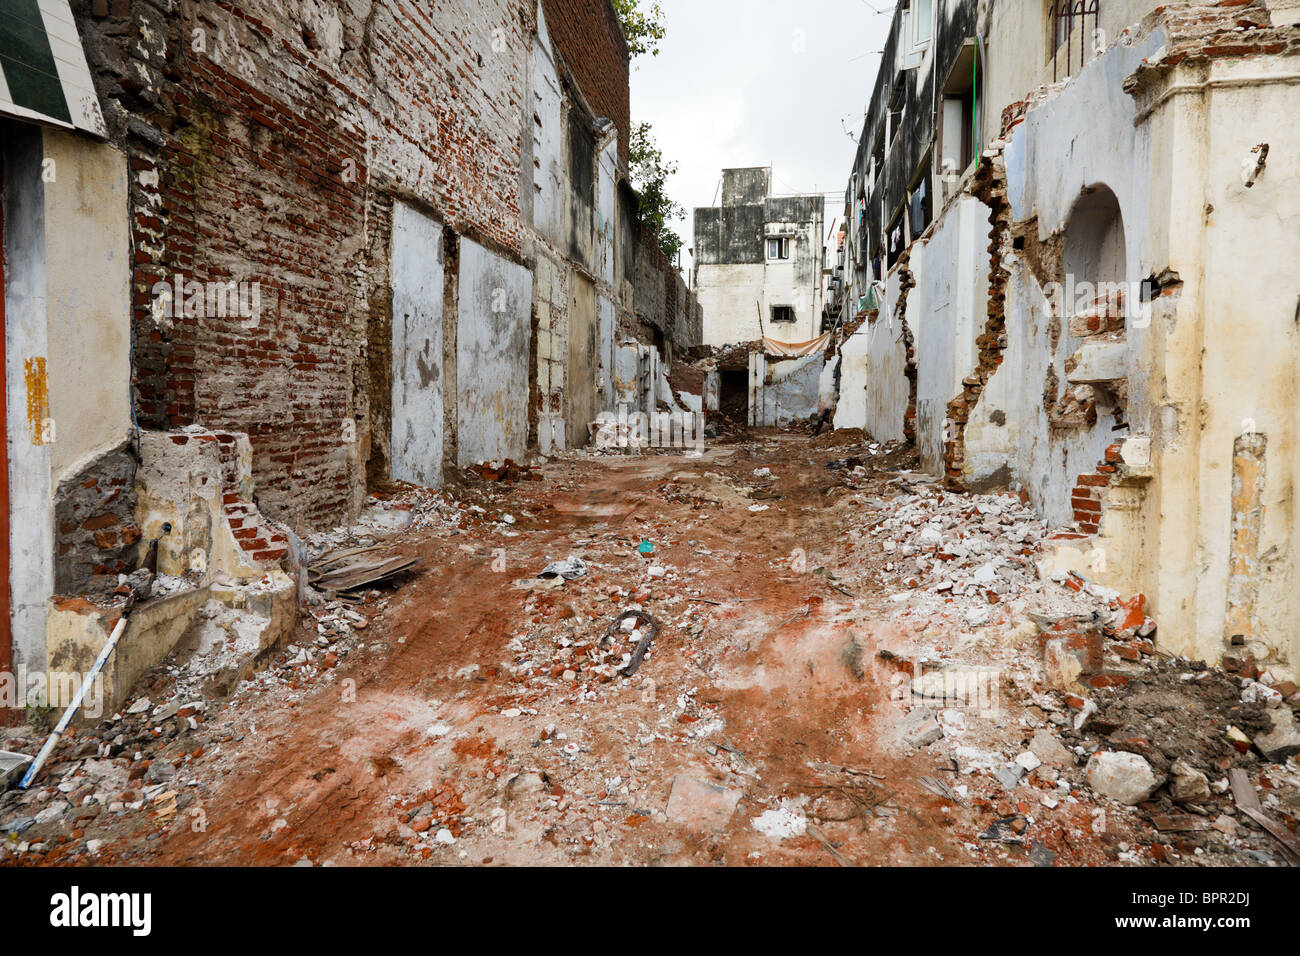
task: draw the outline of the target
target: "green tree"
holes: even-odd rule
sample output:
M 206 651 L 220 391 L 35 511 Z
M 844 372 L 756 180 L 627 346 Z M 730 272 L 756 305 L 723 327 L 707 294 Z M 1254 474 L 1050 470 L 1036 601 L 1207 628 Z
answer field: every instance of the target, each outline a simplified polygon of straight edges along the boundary
M 646 54 L 656 57 L 659 51 L 658 44 L 665 36 L 664 16 L 657 0 L 644 3 L 640 0 L 613 0 L 614 7 L 619 16 L 629 47 L 630 55 L 634 57 Z
M 629 145 L 630 171 L 633 186 L 637 192 L 640 216 L 655 236 L 661 249 L 670 261 L 674 262 L 683 242 L 670 225 L 673 221 L 683 220 L 685 208 L 672 200 L 667 194 L 667 178 L 676 174 L 678 167 L 676 163 L 665 161 L 661 151 L 655 143 L 649 123 L 639 123 L 634 126 Z

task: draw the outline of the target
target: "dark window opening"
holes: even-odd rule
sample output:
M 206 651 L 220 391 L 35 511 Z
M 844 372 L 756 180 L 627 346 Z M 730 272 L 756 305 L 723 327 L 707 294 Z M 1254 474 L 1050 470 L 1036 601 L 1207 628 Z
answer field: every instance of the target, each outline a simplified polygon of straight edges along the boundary
M 907 241 L 904 218 L 904 210 L 900 208 L 886 232 L 886 269 L 892 269 L 907 245 Z
M 909 198 L 909 214 L 911 239 L 915 240 L 929 227 L 932 215 L 932 205 L 930 179 L 930 159 L 927 155 L 915 182 Z
M 772 322 L 793 323 L 795 320 L 795 312 L 793 307 L 788 305 L 772 306 Z
M 963 45 L 941 89 L 941 101 L 938 173 L 945 176 L 961 176 L 978 159 L 979 143 L 978 117 L 980 113 L 979 88 L 983 81 L 985 66 L 980 60 L 977 41 L 968 39 Z

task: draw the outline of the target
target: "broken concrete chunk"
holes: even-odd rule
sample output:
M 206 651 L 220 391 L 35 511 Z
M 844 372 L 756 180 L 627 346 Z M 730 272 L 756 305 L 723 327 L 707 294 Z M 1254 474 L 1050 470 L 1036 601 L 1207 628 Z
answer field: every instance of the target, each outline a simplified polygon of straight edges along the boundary
M 1070 691 L 1077 686 L 1077 681 L 1083 670 L 1082 664 L 1076 655 L 1070 651 L 1064 638 L 1047 641 L 1044 652 L 1044 679 L 1047 686 L 1063 691 Z
M 998 769 L 994 775 L 1001 786 L 1007 790 L 1014 790 L 1028 771 L 1020 764 L 1012 764 Z
M 802 810 L 787 805 L 778 809 L 767 811 L 751 821 L 752 827 L 770 838 L 779 839 L 803 835 L 807 830 L 807 819 Z
M 1067 381 L 1073 384 L 1103 384 L 1127 379 L 1128 370 L 1128 348 L 1125 342 L 1087 344 L 1074 355 L 1075 369 L 1067 375 Z
M 1016 757 L 1015 763 L 1024 769 L 1026 773 L 1032 772 L 1042 766 L 1042 760 L 1035 754 L 1031 751 L 1024 751 Z
M 1297 727 L 1294 714 L 1288 706 L 1276 706 L 1267 711 L 1272 723 L 1272 729 L 1255 737 L 1254 744 L 1269 761 L 1283 764 L 1290 757 L 1300 752 L 1300 728 Z
M 1049 731 L 1045 729 L 1040 729 L 1034 735 L 1030 743 L 1030 749 L 1044 764 L 1057 767 L 1067 767 L 1076 765 L 1074 755 Z
M 1133 806 L 1146 800 L 1164 783 L 1164 776 L 1157 774 L 1145 759 L 1134 753 L 1103 751 L 1093 755 L 1087 766 L 1088 781 L 1094 790 L 1123 804 Z
M 922 707 L 914 710 L 904 718 L 902 726 L 902 737 L 904 742 L 909 748 L 918 749 L 928 746 L 942 738 L 944 733 L 933 712 Z
M 516 775 L 508 781 L 506 788 L 508 799 L 516 799 L 527 795 L 545 792 L 548 788 L 548 783 L 542 774 L 535 772 L 525 772 Z
M 146 774 L 146 781 L 151 784 L 156 784 L 165 782 L 171 780 L 176 774 L 176 769 L 169 761 L 158 759 L 152 762 Z
M 1212 795 L 1207 776 L 1182 760 L 1175 760 L 1170 769 L 1170 794 L 1176 802 L 1198 804 L 1208 801 Z
M 698 778 L 680 774 L 674 777 L 665 813 L 669 820 L 713 831 L 725 828 L 734 812 L 741 795 L 740 791 L 722 787 Z

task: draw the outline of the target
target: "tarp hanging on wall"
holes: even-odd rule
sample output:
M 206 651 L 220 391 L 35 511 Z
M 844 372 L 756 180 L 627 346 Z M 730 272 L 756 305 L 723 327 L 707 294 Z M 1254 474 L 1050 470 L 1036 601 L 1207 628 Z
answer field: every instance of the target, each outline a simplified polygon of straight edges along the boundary
M 0 7 L 0 114 L 84 131 L 103 137 L 107 132 L 68 0 L 5 0 Z
M 769 338 L 763 338 L 766 353 L 771 356 L 791 358 L 806 356 L 825 349 L 832 333 L 827 333 L 809 342 L 792 344 L 782 342 Z

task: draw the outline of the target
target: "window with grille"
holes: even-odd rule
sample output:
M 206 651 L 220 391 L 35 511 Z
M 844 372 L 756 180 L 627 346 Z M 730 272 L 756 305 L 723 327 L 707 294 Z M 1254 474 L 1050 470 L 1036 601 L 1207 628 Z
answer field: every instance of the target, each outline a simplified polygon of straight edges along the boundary
M 1048 8 L 1051 37 L 1050 41 L 1054 81 L 1071 76 L 1085 65 L 1101 45 L 1099 21 L 1099 0 L 1052 0 Z

